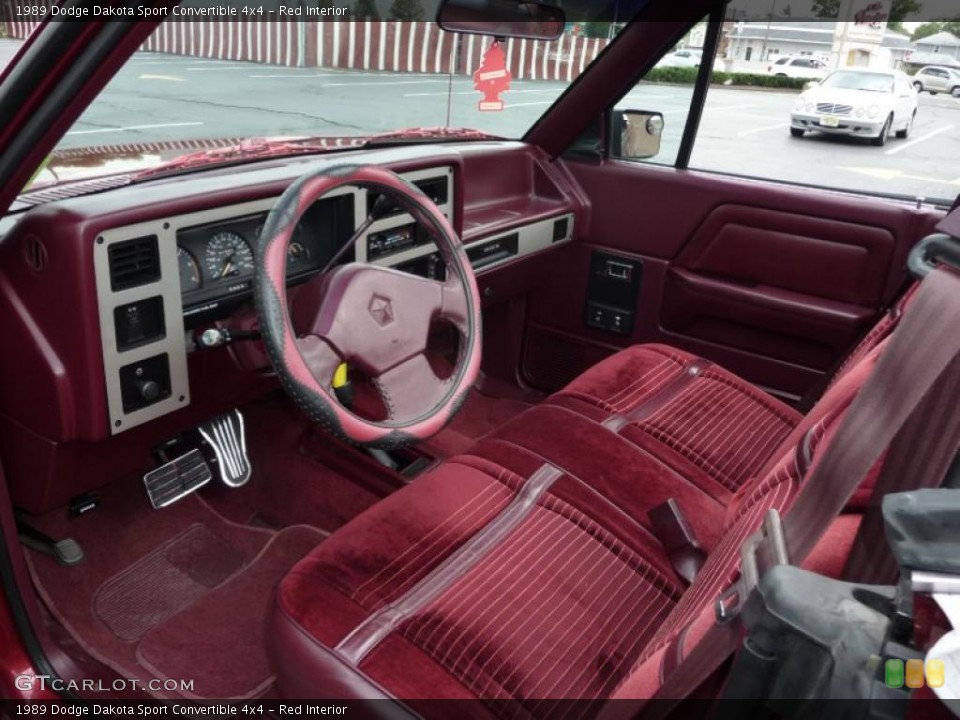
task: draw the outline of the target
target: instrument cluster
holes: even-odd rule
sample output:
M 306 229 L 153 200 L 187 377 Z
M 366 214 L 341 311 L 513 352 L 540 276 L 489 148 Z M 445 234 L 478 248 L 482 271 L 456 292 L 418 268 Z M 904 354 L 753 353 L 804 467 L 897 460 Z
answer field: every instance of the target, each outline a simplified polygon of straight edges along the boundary
M 177 233 L 177 252 L 180 284 L 185 315 L 205 310 L 225 299 L 246 295 L 252 292 L 255 262 L 254 249 L 267 217 L 267 213 L 257 213 L 215 223 L 179 229 Z M 304 278 L 324 268 L 337 251 L 351 236 L 353 229 L 353 196 L 347 195 L 323 200 L 307 211 L 295 230 L 288 247 L 287 270 L 288 282 Z

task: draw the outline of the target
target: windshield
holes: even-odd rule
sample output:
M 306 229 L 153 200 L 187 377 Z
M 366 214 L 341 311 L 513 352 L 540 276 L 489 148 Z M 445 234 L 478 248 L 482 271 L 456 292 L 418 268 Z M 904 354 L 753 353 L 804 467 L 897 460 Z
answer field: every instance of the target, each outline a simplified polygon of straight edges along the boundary
M 444 32 L 432 21 L 438 0 L 355 0 L 346 8 L 325 8 L 331 12 L 349 11 L 342 20 L 297 18 L 284 22 L 262 22 L 257 16 L 239 21 L 186 22 L 181 16 L 167 18 L 129 60 L 63 138 L 33 185 L 131 171 L 200 150 L 232 146 L 247 140 L 319 139 L 318 148 L 338 149 L 361 144 L 358 138 L 373 138 L 368 142 L 398 142 L 439 139 L 520 138 L 606 47 L 625 24 L 620 22 L 569 22 L 558 40 L 504 39 Z
M 853 71 L 839 71 L 832 74 L 823 81 L 822 86 L 830 88 L 888 93 L 893 92 L 895 77 L 889 74 Z

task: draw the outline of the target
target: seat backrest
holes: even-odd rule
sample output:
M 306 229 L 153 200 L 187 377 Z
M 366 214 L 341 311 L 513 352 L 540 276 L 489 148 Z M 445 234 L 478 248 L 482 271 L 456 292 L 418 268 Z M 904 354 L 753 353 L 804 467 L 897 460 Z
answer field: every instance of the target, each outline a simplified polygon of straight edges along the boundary
M 837 383 L 841 378 L 893 332 L 919 287 L 919 282 L 914 282 L 904 293 L 896 303 L 882 317 L 861 340 L 855 348 L 842 362 L 832 376 L 828 385 L 828 389 Z
M 746 539 L 757 530 L 766 511 L 771 508 L 786 512 L 799 494 L 802 482 L 831 441 L 852 401 L 867 379 L 889 342 L 889 334 L 866 353 L 844 373 L 777 450 L 767 468 L 743 486 L 728 508 L 721 539 L 694 580 L 613 695 L 613 699 L 650 697 L 658 685 L 650 685 L 682 660 L 714 621 L 714 602 L 723 590 L 736 580 L 740 564 L 740 549 Z M 868 485 L 876 477 L 876 468 L 864 482 Z
M 956 272 L 947 269 L 929 277 L 904 324 L 856 363 L 823 398 L 796 431 L 792 447 L 779 449 L 772 468 L 748 483 L 732 505 L 721 540 L 694 581 L 642 653 L 637 664 L 615 692 L 615 698 L 652 698 L 660 684 L 651 687 L 649 677 L 679 679 L 668 683 L 673 692 L 688 692 L 737 644 L 736 623 L 718 624 L 713 612 L 716 599 L 735 582 L 740 573 L 741 547 L 761 526 L 768 510 L 775 509 L 783 516 L 786 547 L 798 553 L 793 560 L 800 563 L 846 504 L 855 482 L 876 477 L 889 456 L 891 444 L 898 453 L 902 448 L 893 441 L 906 426 L 926 428 L 932 423 L 950 425 L 942 433 L 910 434 L 910 445 L 926 457 L 936 457 L 917 471 L 916 483 L 936 483 L 943 474 L 960 442 L 955 396 L 960 376 L 960 343 L 955 333 L 960 297 Z M 935 344 L 922 353 L 918 349 L 932 337 Z M 888 489 L 905 487 L 902 480 Z M 854 408 L 848 422 L 841 420 Z M 897 473 L 904 480 L 910 474 Z

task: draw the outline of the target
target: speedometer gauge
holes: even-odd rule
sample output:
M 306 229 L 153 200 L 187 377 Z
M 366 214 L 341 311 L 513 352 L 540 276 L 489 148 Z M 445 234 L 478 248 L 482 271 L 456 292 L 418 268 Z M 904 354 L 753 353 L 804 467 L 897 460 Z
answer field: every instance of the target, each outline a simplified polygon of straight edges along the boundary
M 206 268 L 209 275 L 215 280 L 228 278 L 253 273 L 253 257 L 250 248 L 242 237 L 234 232 L 224 231 L 216 234 L 210 238 L 206 248 Z
M 178 246 L 178 260 L 181 292 L 186 293 L 200 288 L 202 284 L 199 265 L 192 253 L 181 246 Z

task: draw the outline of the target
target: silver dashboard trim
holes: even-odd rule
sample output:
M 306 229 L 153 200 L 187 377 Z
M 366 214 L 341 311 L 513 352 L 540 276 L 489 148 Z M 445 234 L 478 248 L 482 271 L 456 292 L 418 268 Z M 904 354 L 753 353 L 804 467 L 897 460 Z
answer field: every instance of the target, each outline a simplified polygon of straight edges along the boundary
M 94 267 L 97 290 L 101 340 L 111 434 L 123 432 L 188 405 L 190 399 L 175 228 L 161 221 L 151 221 L 104 231 L 93 240 Z M 116 243 L 149 235 L 157 236 L 160 277 L 157 281 L 116 292 L 111 289 L 108 249 Z M 123 366 L 166 353 L 169 365 L 171 395 L 165 399 L 127 414 L 123 409 L 119 371 Z M 165 332 L 164 338 L 118 352 L 113 312 L 117 307 L 156 296 L 162 298 Z

